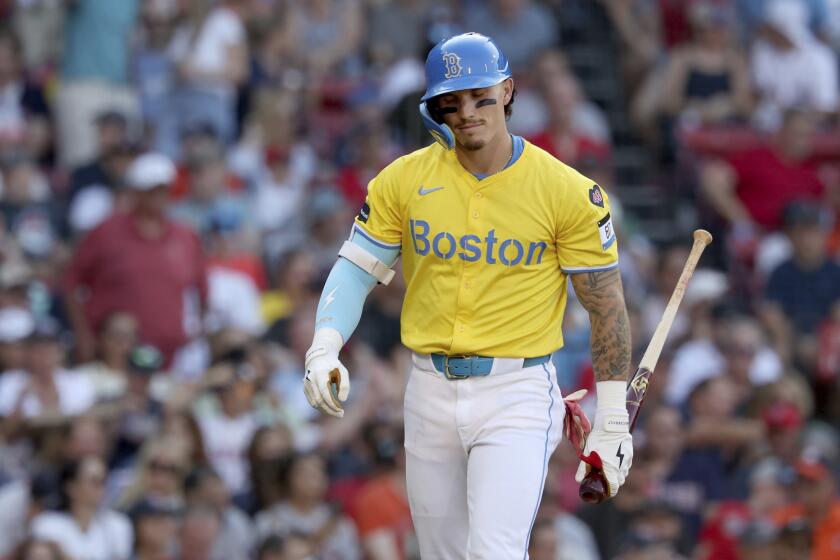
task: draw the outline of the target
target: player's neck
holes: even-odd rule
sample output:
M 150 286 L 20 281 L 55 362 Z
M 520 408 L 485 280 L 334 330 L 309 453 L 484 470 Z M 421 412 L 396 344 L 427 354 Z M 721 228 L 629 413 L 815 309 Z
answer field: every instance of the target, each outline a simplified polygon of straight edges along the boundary
M 509 131 L 503 130 L 486 145 L 478 150 L 468 150 L 460 145 L 455 146 L 456 156 L 464 169 L 472 174 L 491 175 L 503 170 L 511 159 L 513 152 L 513 141 Z

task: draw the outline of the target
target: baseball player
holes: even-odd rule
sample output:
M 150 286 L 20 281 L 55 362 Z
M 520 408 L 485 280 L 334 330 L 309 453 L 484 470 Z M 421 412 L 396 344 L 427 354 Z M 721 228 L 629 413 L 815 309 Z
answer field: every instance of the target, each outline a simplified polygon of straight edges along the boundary
M 431 50 L 426 61 L 427 89 L 420 105 L 421 118 L 437 143 L 396 160 L 370 182 L 366 199 L 326 283 L 319 303 L 314 341 L 306 356 L 305 393 L 313 408 L 341 418 L 350 387 L 349 373 L 339 360 L 339 351 L 356 328 L 366 296 L 376 283 L 388 284 L 394 273 L 391 268 L 400 254 L 407 287 L 401 319 L 401 340 L 414 354 L 404 402 L 408 498 L 423 559 L 526 559 L 529 536 L 543 490 L 548 459 L 560 440 L 564 409 L 550 355 L 563 345 L 561 324 L 567 297 L 567 277 L 590 317 L 592 357 L 597 380 L 598 408 L 584 452 L 598 452 L 612 497 L 628 475 L 634 453 L 625 403 L 626 379 L 630 369 L 630 337 L 608 197 L 599 186 L 535 146 L 508 132 L 506 123 L 514 98 L 514 85 L 506 58 L 492 39 L 472 32 L 445 39 Z M 590 467 L 582 461 L 576 477 L 580 483 Z

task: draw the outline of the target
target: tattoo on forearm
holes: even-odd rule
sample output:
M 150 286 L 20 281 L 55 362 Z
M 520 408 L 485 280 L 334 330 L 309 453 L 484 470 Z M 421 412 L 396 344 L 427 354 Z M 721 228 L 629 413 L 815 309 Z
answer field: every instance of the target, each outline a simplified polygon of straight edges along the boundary
M 620 274 L 617 268 L 607 271 L 571 275 L 572 283 L 579 300 L 590 316 L 591 330 L 591 351 L 596 381 L 617 380 L 626 380 L 630 372 L 631 364 L 631 339 L 629 321 L 624 300 Z

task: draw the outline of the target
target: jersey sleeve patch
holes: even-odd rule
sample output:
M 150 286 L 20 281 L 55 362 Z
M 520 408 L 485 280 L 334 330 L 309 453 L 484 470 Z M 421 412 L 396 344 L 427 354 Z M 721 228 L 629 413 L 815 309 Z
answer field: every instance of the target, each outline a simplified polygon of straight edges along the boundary
M 367 223 L 370 216 L 370 207 L 367 201 L 365 201 L 359 212 L 358 216 L 358 220 L 363 223 Z
M 616 237 L 611 220 L 611 216 L 608 212 L 597 224 L 602 248 L 605 252 L 616 240 Z
M 589 198 L 590 202 L 598 207 L 603 208 L 604 206 L 604 197 L 599 186 L 595 184 L 588 190 Z

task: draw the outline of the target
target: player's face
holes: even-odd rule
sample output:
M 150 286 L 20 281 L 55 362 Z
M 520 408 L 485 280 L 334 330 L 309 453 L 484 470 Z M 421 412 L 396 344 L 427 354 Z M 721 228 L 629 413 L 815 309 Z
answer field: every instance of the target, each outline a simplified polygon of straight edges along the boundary
M 506 133 L 504 107 L 511 99 L 513 88 L 513 81 L 509 79 L 502 83 L 491 87 L 457 91 L 442 95 L 438 100 L 438 109 L 443 116 L 444 123 L 451 128 L 459 145 L 468 150 L 475 151 L 482 148 L 497 135 Z

